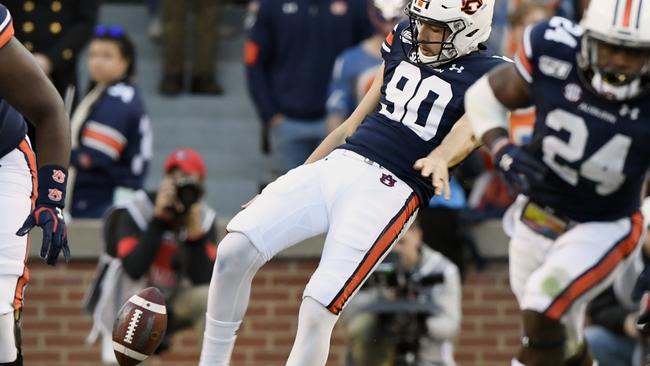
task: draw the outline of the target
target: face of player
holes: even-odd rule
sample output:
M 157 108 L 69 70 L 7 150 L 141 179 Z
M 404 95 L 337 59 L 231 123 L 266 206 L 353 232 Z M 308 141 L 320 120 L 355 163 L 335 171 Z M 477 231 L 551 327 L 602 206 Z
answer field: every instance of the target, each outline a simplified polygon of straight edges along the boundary
M 449 27 L 417 21 L 418 34 L 417 39 L 419 43 L 419 50 L 423 55 L 428 57 L 437 56 L 441 51 L 441 42 L 445 40 L 450 34 Z
M 89 44 L 88 63 L 88 70 L 91 79 L 98 83 L 110 83 L 122 79 L 126 74 L 130 61 L 123 57 L 117 42 L 109 40 L 99 39 L 95 39 Z
M 604 42 L 598 42 L 597 56 L 598 62 L 598 68 L 613 75 L 618 75 L 618 80 L 608 80 L 613 84 L 626 83 L 625 76 L 633 77 L 639 74 L 648 63 L 650 59 L 650 49 L 644 49 L 623 47 L 611 45 Z

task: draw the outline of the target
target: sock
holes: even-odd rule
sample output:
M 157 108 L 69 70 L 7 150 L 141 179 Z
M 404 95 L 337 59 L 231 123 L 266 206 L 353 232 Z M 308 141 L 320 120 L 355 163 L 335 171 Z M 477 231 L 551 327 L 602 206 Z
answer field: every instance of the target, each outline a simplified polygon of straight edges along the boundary
M 199 365 L 204 366 L 228 366 L 236 339 L 236 333 L 240 326 L 241 322 L 222 322 L 211 318 L 209 314 L 206 314 L 206 328 L 204 333 L 201 357 Z

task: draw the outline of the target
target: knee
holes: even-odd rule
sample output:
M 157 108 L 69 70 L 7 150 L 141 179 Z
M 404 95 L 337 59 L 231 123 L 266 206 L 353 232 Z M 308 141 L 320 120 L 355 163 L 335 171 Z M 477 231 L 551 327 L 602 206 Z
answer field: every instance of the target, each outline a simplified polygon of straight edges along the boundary
M 215 274 L 222 276 L 229 276 L 240 277 L 251 271 L 256 272 L 264 262 L 262 258 L 261 254 L 248 238 L 244 235 L 240 233 L 229 233 L 221 242 L 218 247 L 215 265 Z
M 302 327 L 315 330 L 332 330 L 338 318 L 338 316 L 329 311 L 326 307 L 311 297 L 305 297 L 301 304 L 299 319 Z

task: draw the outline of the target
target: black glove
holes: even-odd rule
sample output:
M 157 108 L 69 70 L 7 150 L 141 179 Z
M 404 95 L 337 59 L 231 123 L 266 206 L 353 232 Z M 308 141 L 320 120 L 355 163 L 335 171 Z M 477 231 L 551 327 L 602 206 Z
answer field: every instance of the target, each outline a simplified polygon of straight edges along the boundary
M 64 206 L 67 175 L 67 171 L 62 167 L 53 165 L 49 165 L 39 169 L 38 174 L 38 198 L 34 209 L 27 218 L 21 228 L 17 231 L 16 235 L 20 236 L 24 236 L 35 226 L 41 226 L 43 233 L 42 245 L 40 254 L 42 258 L 46 258 L 47 265 L 55 265 L 61 251 L 67 263 L 70 258 L 70 252 L 67 241 L 67 235 L 65 223 L 62 212 Z
M 526 193 L 529 191 L 531 182 L 542 182 L 547 171 L 547 167 L 531 154 L 522 147 L 508 143 L 498 149 L 494 154 L 495 165 L 503 174 L 508 185 L 516 190 Z

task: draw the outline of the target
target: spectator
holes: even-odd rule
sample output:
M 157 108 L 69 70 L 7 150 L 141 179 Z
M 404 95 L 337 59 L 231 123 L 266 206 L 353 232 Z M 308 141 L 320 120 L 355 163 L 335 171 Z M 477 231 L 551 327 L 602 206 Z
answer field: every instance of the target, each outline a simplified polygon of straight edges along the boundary
M 154 286 L 161 290 L 166 300 L 168 317 L 167 337 L 186 327 L 194 327 L 201 343 L 209 283 L 215 258 L 217 234 L 215 223 L 216 212 L 203 201 L 204 184 L 206 177 L 206 168 L 202 157 L 191 148 L 180 148 L 171 153 L 164 162 L 165 174 L 157 193 L 136 192 L 130 200 L 114 207 L 106 217 L 104 224 L 106 254 L 96 270 L 99 275 L 85 298 L 86 308 L 93 316 L 95 323 L 89 340 L 93 342 L 101 334 L 104 339 L 103 359 L 105 363 L 115 362 L 110 341 L 112 322 L 122 303 L 139 290 L 148 286 Z M 169 346 L 168 340 L 164 340 L 163 348 Z
M 81 101 L 72 118 L 72 150 L 71 163 L 76 172 L 76 177 L 72 178 L 71 213 L 72 217 L 99 218 L 112 205 L 116 196 L 123 192 L 142 188 L 152 153 L 152 136 L 150 124 L 139 89 L 133 83 L 136 61 L 136 55 L 132 42 L 120 27 L 98 26 L 90 43 L 88 58 L 88 70 L 91 81 L 90 91 Z
M 508 45 L 506 51 L 506 56 L 513 58 L 515 53 L 523 39 L 523 34 L 526 27 L 544 20 L 551 16 L 552 12 L 549 7 L 537 2 L 529 1 L 524 1 L 510 13 L 509 22 L 510 28 Z
M 641 365 L 634 361 L 639 342 L 639 333 L 636 328 L 635 324 L 639 308 L 624 306 L 616 296 L 612 286 L 593 300 L 588 306 L 587 313 L 591 322 L 585 329 L 585 338 L 590 347 L 591 352 L 594 358 L 600 365 L 615 366 Z
M 512 17 L 513 13 L 520 12 L 522 7 L 528 8 L 523 13 L 528 13 L 528 9 L 536 9 L 540 7 L 544 8 L 549 14 L 554 12 L 558 4 L 558 0 L 507 0 L 505 1 L 497 1 L 495 4 L 491 36 L 487 43 L 488 47 L 507 55 L 511 54 L 511 48 L 517 45 L 512 42 L 521 42 L 521 36 L 513 36 L 510 34 L 512 26 Z M 559 0 L 562 1 L 581 1 L 579 0 Z
M 272 175 L 277 176 L 303 163 L 325 136 L 325 106 L 328 86 L 335 59 L 343 50 L 356 44 L 370 35 L 372 31 L 367 15 L 366 1 L 325 0 L 316 2 L 309 0 L 298 0 L 291 2 L 280 2 L 269 0 L 259 0 L 250 4 L 249 23 L 252 27 L 245 48 L 245 59 L 249 91 L 269 139 L 272 153 Z
M 16 36 L 35 57 L 40 67 L 51 80 L 60 94 L 65 97 L 66 90 L 71 86 L 77 89 L 77 76 L 76 69 L 78 56 L 89 40 L 96 22 L 99 4 L 99 0 L 59 0 L 48 2 L 32 0 L 4 0 L 3 4 L 9 9 L 14 19 L 14 27 L 16 31 Z
M 455 366 L 452 342 L 459 332 L 461 313 L 461 286 L 458 268 L 444 256 L 423 244 L 421 228 L 416 220 L 396 245 L 392 252 L 397 255 L 394 273 L 404 273 L 408 276 L 407 285 L 391 284 L 397 288 L 372 287 L 373 279 L 352 299 L 343 314 L 346 324 L 348 340 L 348 366 L 375 366 L 400 365 L 405 350 L 417 350 L 414 363 L 408 363 L 420 366 Z M 424 318 L 415 313 L 384 314 L 367 311 L 375 304 L 389 305 L 390 300 L 408 300 L 415 304 L 430 304 L 431 315 Z M 413 337 L 406 324 L 415 325 L 416 338 L 413 345 L 403 343 Z M 381 275 L 381 269 L 379 269 L 374 278 Z M 391 306 L 381 306 L 385 310 Z M 415 316 L 415 320 L 408 318 Z
M 334 65 L 332 78 L 329 89 L 326 107 L 327 113 L 326 122 L 328 133 L 340 125 L 354 110 L 368 90 L 379 66 L 382 62 L 381 53 L 381 46 L 386 36 L 398 22 L 405 18 L 404 8 L 406 7 L 406 0 L 368 0 L 368 13 L 370 21 L 374 29 L 374 35 L 364 40 L 357 46 L 348 49 L 338 56 Z
M 194 94 L 201 94 L 220 95 L 224 91 L 215 76 L 215 59 L 217 44 L 217 25 L 219 16 L 221 0 L 194 0 L 190 1 L 168 0 L 162 0 L 161 5 L 162 27 L 163 67 L 163 76 L 160 86 L 160 92 L 165 95 L 176 95 L 182 92 L 185 77 L 184 66 L 185 62 L 186 34 L 188 22 L 187 16 L 190 12 L 193 16 L 192 51 L 192 72 L 190 91 Z

